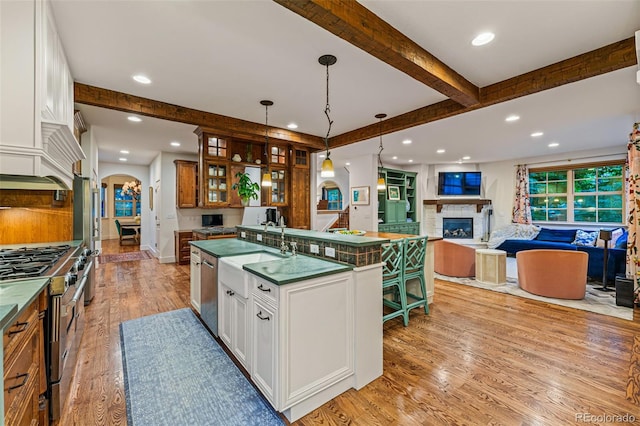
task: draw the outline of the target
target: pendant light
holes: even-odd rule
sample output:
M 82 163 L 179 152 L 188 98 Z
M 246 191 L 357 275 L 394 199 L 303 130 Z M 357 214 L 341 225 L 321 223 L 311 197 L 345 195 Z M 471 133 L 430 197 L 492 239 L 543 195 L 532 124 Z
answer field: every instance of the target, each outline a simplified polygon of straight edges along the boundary
M 383 165 L 381 159 L 381 154 L 383 150 L 382 137 L 382 131 L 381 120 L 387 116 L 387 115 L 383 113 L 375 114 L 375 118 L 379 119 L 379 140 L 380 138 L 378 157 L 379 169 L 382 169 Z M 386 190 L 386 185 L 385 180 L 382 174 L 381 175 L 381 170 L 379 170 L 378 176 L 377 187 L 378 190 Z
M 264 149 L 266 169 L 262 177 L 262 181 L 261 183 L 262 187 L 271 187 L 272 185 L 271 173 L 269 169 L 268 140 L 268 107 L 273 105 L 273 102 L 269 100 L 263 100 L 259 103 L 265 107 L 265 149 Z
M 328 139 L 333 121 L 331 120 L 329 115 L 330 111 L 329 96 L 329 66 L 333 65 L 337 62 L 337 58 L 332 55 L 323 55 L 318 60 L 320 64 L 326 67 L 326 99 L 325 114 L 329 124 L 327 133 L 324 139 L 326 152 L 326 158 L 323 162 L 321 168 L 321 177 L 333 177 L 335 176 L 333 164 L 330 158 L 330 153 L 328 145 Z

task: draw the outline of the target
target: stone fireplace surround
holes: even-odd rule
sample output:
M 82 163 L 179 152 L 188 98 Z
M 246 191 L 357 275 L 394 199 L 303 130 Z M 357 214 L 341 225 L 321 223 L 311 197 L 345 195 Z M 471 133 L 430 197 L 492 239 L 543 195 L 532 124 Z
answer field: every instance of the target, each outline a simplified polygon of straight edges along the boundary
M 461 244 L 483 246 L 488 239 L 491 204 L 490 200 L 469 200 L 467 205 L 464 200 L 456 199 L 452 199 L 450 204 L 447 199 L 441 199 L 437 200 L 425 200 L 423 207 L 423 215 L 424 229 L 427 235 L 431 237 L 439 237 L 448 238 L 443 236 L 443 218 L 473 218 L 473 238 L 455 238 L 454 241 Z

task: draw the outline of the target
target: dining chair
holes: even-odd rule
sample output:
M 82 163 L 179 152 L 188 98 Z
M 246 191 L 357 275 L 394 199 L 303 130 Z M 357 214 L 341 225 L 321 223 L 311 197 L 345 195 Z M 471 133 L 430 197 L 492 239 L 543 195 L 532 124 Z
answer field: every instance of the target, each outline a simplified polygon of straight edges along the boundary
M 383 298 L 383 305 L 391 308 L 393 311 L 387 314 L 383 314 L 383 323 L 388 320 L 397 317 L 402 317 L 404 326 L 408 325 L 409 319 L 407 305 L 406 291 L 403 276 L 403 253 L 404 247 L 403 240 L 393 240 L 388 243 L 382 244 L 381 261 L 383 264 L 382 276 Z M 391 295 L 391 299 L 384 297 Z
M 404 286 L 406 290 L 407 310 L 407 316 L 411 309 L 422 306 L 424 307 L 425 314 L 429 314 L 429 308 L 427 299 L 426 282 L 424 272 L 425 261 L 427 240 L 427 236 L 404 238 L 402 273 Z M 409 291 L 408 280 L 418 279 L 420 285 L 421 295 L 417 295 Z
M 120 223 L 118 219 L 115 219 L 115 222 L 116 226 L 119 236 L 119 242 L 121 246 L 124 239 L 133 239 L 136 243 L 138 238 L 138 233 L 135 229 L 122 228 Z

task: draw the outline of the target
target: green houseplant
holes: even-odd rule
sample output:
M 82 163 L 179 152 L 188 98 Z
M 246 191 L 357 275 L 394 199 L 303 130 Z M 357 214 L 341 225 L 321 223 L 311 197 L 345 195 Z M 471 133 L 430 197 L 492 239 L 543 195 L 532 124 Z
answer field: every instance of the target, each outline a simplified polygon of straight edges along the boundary
M 258 200 L 258 191 L 260 190 L 260 186 L 256 183 L 251 181 L 249 174 L 242 172 L 238 172 L 234 177 L 238 178 L 238 182 L 233 184 L 232 187 L 233 190 L 237 190 L 243 206 L 247 206 L 250 199 Z

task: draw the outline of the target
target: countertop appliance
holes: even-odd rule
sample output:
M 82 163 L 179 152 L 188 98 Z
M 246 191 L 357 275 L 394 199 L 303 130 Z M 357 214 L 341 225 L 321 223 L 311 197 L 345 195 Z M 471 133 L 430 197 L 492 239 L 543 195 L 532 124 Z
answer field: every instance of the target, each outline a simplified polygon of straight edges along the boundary
M 83 241 L 84 249 L 80 257 L 83 257 L 79 270 L 85 269 L 83 275 L 87 277 L 85 291 L 85 304 L 90 303 L 95 293 L 95 271 L 90 260 L 93 256 L 97 255 L 95 248 L 95 238 L 97 234 L 97 207 L 98 203 L 97 199 L 98 192 L 91 189 L 90 184 L 90 180 L 76 175 L 73 182 L 73 239 Z M 88 267 L 84 268 L 85 263 Z
M 217 289 L 218 285 L 218 258 L 215 257 L 203 251 L 201 254 L 201 271 L 200 282 L 201 304 L 201 317 L 203 321 L 213 334 L 218 338 L 218 293 Z
M 221 214 L 204 214 L 200 217 L 202 218 L 201 224 L 202 222 L 202 227 L 222 226 L 223 224 L 223 215 Z
M 44 320 L 45 327 L 45 362 L 47 381 L 47 393 L 41 397 L 43 409 L 47 409 L 52 420 L 58 419 L 70 390 L 71 379 L 77 358 L 77 354 L 84 327 L 84 291 L 88 278 L 86 274 L 81 272 L 92 269 L 92 262 L 87 264 L 82 255 L 85 248 L 81 245 L 58 244 L 60 245 L 39 246 L 31 245 L 27 247 L 0 249 L 0 285 L 5 284 L 18 285 L 23 280 L 41 277 L 49 277 L 48 292 L 49 298 Z

